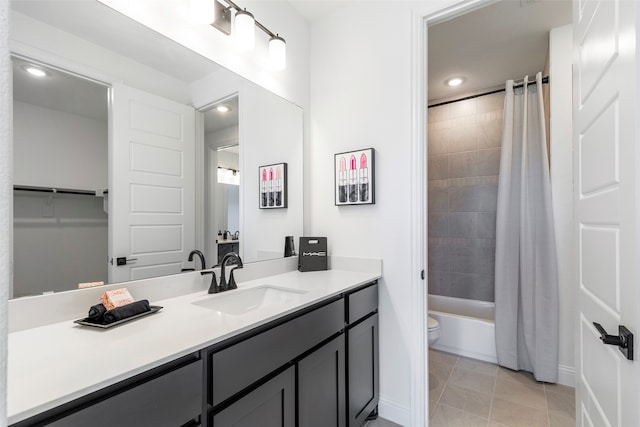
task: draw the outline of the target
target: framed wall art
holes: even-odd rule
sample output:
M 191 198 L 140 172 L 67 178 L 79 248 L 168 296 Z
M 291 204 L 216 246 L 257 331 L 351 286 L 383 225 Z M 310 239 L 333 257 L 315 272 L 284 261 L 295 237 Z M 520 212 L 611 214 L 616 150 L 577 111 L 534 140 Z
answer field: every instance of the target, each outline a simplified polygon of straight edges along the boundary
M 369 148 L 360 150 L 335 154 L 334 159 L 334 182 L 335 206 L 348 205 L 375 204 L 374 169 L 374 148 Z
M 287 208 L 287 163 L 278 163 L 259 167 L 259 209 L 272 209 Z

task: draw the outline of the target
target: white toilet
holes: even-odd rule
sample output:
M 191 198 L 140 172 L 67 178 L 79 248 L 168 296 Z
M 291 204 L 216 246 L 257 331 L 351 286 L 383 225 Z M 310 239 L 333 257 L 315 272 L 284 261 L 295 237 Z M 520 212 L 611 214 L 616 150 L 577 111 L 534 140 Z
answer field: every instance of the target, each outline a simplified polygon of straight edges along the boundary
M 440 338 L 441 334 L 440 326 L 439 321 L 431 317 L 428 317 L 428 342 L 429 348 Z

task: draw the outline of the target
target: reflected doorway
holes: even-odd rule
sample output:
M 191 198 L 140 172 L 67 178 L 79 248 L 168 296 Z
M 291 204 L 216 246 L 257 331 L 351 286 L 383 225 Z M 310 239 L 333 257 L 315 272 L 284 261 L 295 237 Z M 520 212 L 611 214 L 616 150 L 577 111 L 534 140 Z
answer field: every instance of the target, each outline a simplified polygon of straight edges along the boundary
M 207 158 L 205 169 L 206 186 L 205 187 L 207 212 L 206 217 L 206 237 L 205 252 L 206 259 L 212 259 L 211 265 L 220 264 L 225 254 L 232 252 L 242 255 L 240 224 L 240 180 L 239 137 L 239 108 L 238 95 L 216 103 L 203 113 L 204 119 L 204 141 Z

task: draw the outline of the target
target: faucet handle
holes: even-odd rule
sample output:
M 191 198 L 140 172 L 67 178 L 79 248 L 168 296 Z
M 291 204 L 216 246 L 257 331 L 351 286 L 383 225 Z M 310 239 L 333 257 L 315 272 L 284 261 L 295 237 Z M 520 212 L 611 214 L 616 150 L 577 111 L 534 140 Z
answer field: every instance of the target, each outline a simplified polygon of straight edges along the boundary
M 209 294 L 218 293 L 222 291 L 221 286 L 218 285 L 216 276 L 215 271 L 211 270 L 209 271 L 203 271 L 202 270 L 201 275 L 211 274 L 212 276 L 212 280 L 210 285 L 208 291 Z
M 234 272 L 237 269 L 242 268 L 240 265 L 239 267 L 235 267 L 231 269 L 230 274 L 229 282 L 227 286 L 228 291 L 229 290 L 233 289 L 237 289 L 237 285 L 235 281 Z

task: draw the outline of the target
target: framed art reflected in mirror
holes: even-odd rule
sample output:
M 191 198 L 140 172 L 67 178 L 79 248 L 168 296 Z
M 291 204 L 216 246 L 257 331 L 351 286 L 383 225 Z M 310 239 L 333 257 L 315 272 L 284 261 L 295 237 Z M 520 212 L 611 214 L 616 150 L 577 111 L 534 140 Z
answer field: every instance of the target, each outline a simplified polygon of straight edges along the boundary
M 259 209 L 272 209 L 287 208 L 287 163 L 279 163 L 277 164 L 267 165 L 259 167 L 259 176 L 260 180 L 259 185 L 260 192 Z

